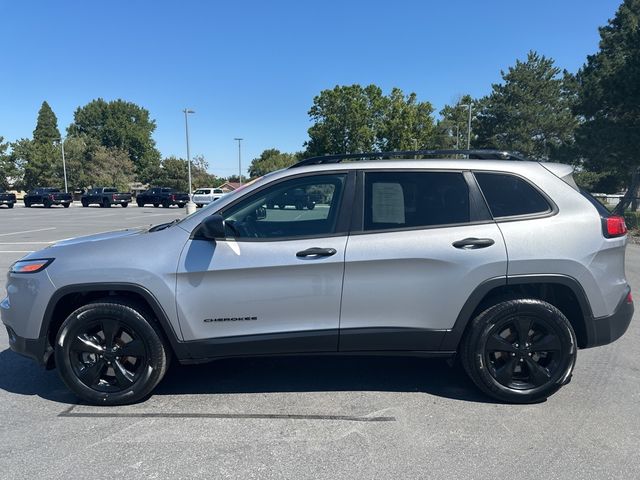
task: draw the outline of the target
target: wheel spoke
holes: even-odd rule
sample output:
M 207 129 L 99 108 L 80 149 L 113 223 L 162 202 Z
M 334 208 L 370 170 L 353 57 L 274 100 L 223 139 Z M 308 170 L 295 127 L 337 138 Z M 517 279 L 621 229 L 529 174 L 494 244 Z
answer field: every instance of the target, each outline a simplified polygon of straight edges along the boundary
M 117 351 L 117 355 L 120 357 L 128 356 L 137 357 L 145 357 L 146 353 L 143 342 L 140 340 L 132 340 Z
M 92 386 L 96 384 L 99 380 L 103 370 L 105 366 L 104 360 L 100 359 L 95 363 L 85 367 L 79 372 L 78 377 L 85 385 Z
M 503 366 L 496 370 L 496 379 L 500 383 L 506 386 L 510 384 L 513 379 L 513 375 L 516 362 L 515 358 L 510 357 Z
M 100 354 L 104 352 L 104 348 L 98 344 L 93 341 L 82 336 L 77 336 L 73 341 L 71 345 L 71 350 L 81 352 L 87 352 L 96 354 Z
M 536 352 L 557 351 L 561 350 L 561 346 L 560 339 L 556 335 L 548 334 L 539 340 L 533 343 L 531 349 L 532 351 Z
M 488 339 L 486 345 L 486 350 L 489 352 L 516 352 L 517 349 L 510 343 L 506 340 L 497 334 L 492 334 Z
M 105 343 L 106 349 L 110 349 L 114 346 L 114 341 L 119 330 L 119 322 L 113 319 L 103 319 L 101 323 L 102 323 L 102 327 L 105 338 Z
M 118 384 L 123 387 L 129 387 L 133 382 L 133 374 L 126 370 L 120 361 L 116 359 L 111 365 L 114 371 L 115 376 Z
M 543 367 L 530 358 L 526 358 L 525 361 L 529 374 L 531 383 L 536 387 L 544 384 L 550 379 L 550 375 L 548 371 Z
M 526 317 L 517 317 L 514 321 L 515 328 L 517 332 L 518 336 L 518 341 L 520 346 L 524 346 L 528 341 L 529 337 L 529 333 L 531 326 L 531 320 Z

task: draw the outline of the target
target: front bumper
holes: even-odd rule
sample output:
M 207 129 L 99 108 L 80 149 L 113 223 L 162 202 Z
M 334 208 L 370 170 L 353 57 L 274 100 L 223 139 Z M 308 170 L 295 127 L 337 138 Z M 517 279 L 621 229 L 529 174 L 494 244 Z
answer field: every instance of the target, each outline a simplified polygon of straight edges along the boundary
M 588 348 L 608 344 L 613 342 L 622 336 L 628 328 L 634 313 L 634 303 L 627 300 L 630 289 L 629 289 L 617 306 L 613 314 L 608 316 L 592 319 L 588 335 L 588 344 L 584 347 Z
M 49 359 L 50 360 L 53 353 L 53 349 L 48 343 L 46 339 L 28 339 L 18 336 L 12 328 L 5 325 L 7 331 L 11 350 L 21 355 L 36 361 L 39 365 L 44 366 L 50 365 Z

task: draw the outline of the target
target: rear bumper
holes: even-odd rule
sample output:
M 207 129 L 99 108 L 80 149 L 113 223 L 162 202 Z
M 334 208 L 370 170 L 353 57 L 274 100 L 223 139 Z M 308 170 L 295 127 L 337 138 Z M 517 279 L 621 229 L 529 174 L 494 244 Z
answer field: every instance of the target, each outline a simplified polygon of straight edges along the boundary
M 621 337 L 627 330 L 634 313 L 634 304 L 627 301 L 627 296 L 630 291 L 630 287 L 616 308 L 613 314 L 608 316 L 592 319 L 591 324 L 591 328 L 589 328 L 588 341 L 586 348 L 609 344 Z

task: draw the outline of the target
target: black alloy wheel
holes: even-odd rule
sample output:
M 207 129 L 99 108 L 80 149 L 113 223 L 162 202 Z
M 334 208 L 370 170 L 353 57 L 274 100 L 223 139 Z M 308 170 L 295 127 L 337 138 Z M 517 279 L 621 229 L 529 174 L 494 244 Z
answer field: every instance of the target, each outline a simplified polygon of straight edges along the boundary
M 469 376 L 479 388 L 492 397 L 502 401 L 517 403 L 533 403 L 546 399 L 570 380 L 577 354 L 577 340 L 571 324 L 562 312 L 549 303 L 535 299 L 515 299 L 497 303 L 480 313 L 470 324 L 460 347 L 460 359 Z
M 64 322 L 57 335 L 55 351 L 55 363 L 64 382 L 78 397 L 93 404 L 112 405 L 133 403 L 147 396 L 162 378 L 168 368 L 169 350 L 164 344 L 159 328 L 153 320 L 147 320 L 145 311 L 134 305 L 127 304 L 127 300 L 105 299 L 79 307 Z

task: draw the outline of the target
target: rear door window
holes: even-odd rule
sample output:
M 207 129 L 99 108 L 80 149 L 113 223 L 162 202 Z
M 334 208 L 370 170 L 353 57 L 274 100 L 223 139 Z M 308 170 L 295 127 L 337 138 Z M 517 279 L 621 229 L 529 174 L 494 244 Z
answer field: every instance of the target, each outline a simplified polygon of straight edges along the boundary
M 365 179 L 364 231 L 369 231 L 414 228 L 466 223 L 470 221 L 469 190 L 462 173 L 456 172 L 366 172 Z
M 514 175 L 498 173 L 475 172 L 475 176 L 482 191 L 492 214 L 494 218 L 499 218 L 550 213 L 552 208 L 542 194 L 526 181 Z

